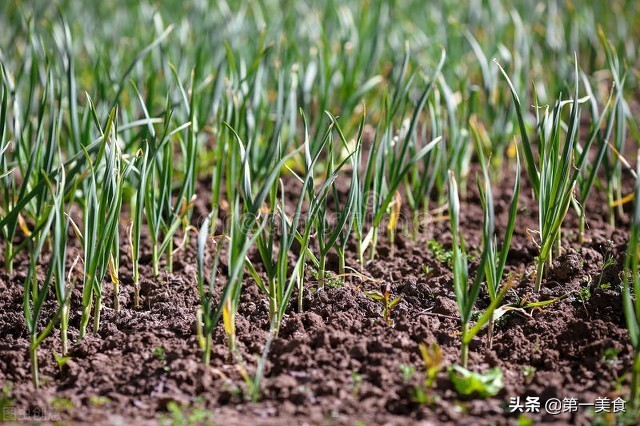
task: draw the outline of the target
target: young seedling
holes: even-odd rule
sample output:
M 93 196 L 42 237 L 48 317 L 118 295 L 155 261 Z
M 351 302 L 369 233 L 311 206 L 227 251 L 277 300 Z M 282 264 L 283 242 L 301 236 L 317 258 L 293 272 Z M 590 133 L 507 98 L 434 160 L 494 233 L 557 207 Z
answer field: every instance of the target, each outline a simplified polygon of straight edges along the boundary
M 168 247 L 186 214 L 191 210 L 189 204 L 176 216 L 170 214 L 169 226 L 165 223 L 164 216 L 166 209 L 165 201 L 172 196 L 168 190 L 170 186 L 170 170 L 164 169 L 166 173 L 158 172 L 158 159 L 171 152 L 171 139 L 190 125 L 190 121 L 171 129 L 172 116 L 169 106 L 169 99 L 166 100 L 166 113 L 162 120 L 162 129 L 159 134 L 155 132 L 154 121 L 149 115 L 146 104 L 136 86 L 132 84 L 136 93 L 145 117 L 146 133 L 149 139 L 136 154 L 136 161 L 134 165 L 138 175 L 137 182 L 133 196 L 132 220 L 129 236 L 133 269 L 134 307 L 140 307 L 140 281 L 139 270 L 140 248 L 140 239 L 143 227 L 143 218 L 146 214 L 148 228 L 152 242 L 152 264 L 155 274 L 159 273 L 159 254 L 164 251 L 162 247 Z M 162 191 L 157 191 L 155 180 L 159 175 L 164 177 L 160 180 Z M 160 230 L 164 230 L 164 238 L 160 234 Z
M 192 168 L 196 153 L 192 142 L 186 143 L 181 141 L 181 147 L 184 153 L 183 160 L 185 173 L 182 183 L 182 190 L 177 198 L 173 196 L 173 175 L 176 168 L 174 161 L 174 147 L 170 139 L 174 136 L 179 135 L 181 131 L 191 126 L 190 122 L 185 123 L 170 131 L 169 126 L 172 116 L 171 110 L 169 108 L 164 118 L 165 124 L 164 128 L 165 132 L 160 139 L 157 146 L 150 145 L 151 152 L 147 158 L 144 166 L 146 170 L 143 174 L 146 181 L 145 197 L 143 202 L 152 245 L 152 264 L 154 276 L 158 276 L 160 271 L 160 258 L 163 253 L 167 253 L 167 269 L 171 271 L 173 254 L 173 241 L 175 233 L 184 225 L 184 220 L 192 209 L 194 200 L 190 188 L 195 177 L 195 172 Z
M 244 172 L 242 178 L 242 203 L 250 209 L 257 208 L 255 212 L 250 211 L 252 223 L 245 223 L 254 227 L 243 232 L 254 232 L 257 248 L 267 276 L 266 282 L 262 279 L 249 259 L 246 259 L 246 266 L 259 288 L 268 297 L 272 334 L 277 335 L 281 321 L 296 283 L 302 279 L 303 270 L 302 265 L 296 265 L 290 274 L 289 269 L 289 256 L 292 245 L 296 241 L 298 225 L 301 219 L 305 192 L 312 183 L 314 167 L 319 157 L 320 153 L 307 163 L 307 169 L 296 204 L 294 213 L 291 219 L 287 217 L 285 202 L 286 195 L 283 182 L 278 179 L 281 167 L 292 157 L 293 153 L 283 159 L 280 154 L 280 145 L 274 154 L 276 167 L 271 169 L 265 185 L 258 196 L 268 199 L 267 211 L 265 213 L 263 206 L 254 206 L 255 201 L 252 195 L 252 178 L 248 165 L 250 151 L 245 149 L 237 133 L 230 129 L 234 135 L 243 161 Z M 310 228 L 315 212 L 311 209 L 306 227 Z M 307 250 L 309 235 L 306 235 L 307 240 L 301 242 L 303 252 Z M 305 139 L 305 148 L 308 149 L 308 139 Z
M 520 101 L 515 89 L 505 71 L 498 65 L 509 86 L 516 107 L 516 111 L 529 178 L 538 202 L 539 212 L 539 243 L 537 243 L 539 250 L 535 280 L 535 292 L 540 291 L 546 265 L 552 265 L 554 247 L 559 252 L 561 245 L 561 227 L 571 202 L 576 182 L 586 156 L 581 156 L 577 161 L 574 157 L 580 118 L 580 103 L 587 102 L 587 98 L 579 99 L 579 81 L 578 66 L 576 57 L 574 80 L 575 84 L 573 101 L 558 101 L 550 113 L 548 107 L 544 107 L 544 112 L 541 117 L 537 105 L 536 114 L 538 121 L 538 163 L 534 158 L 532 145 L 528 138 Z M 563 109 L 571 104 L 569 122 L 565 125 L 562 120 Z
M 375 173 L 376 168 L 380 167 L 379 162 L 380 138 L 375 135 L 368 145 L 369 152 L 364 163 L 363 153 L 362 149 L 356 151 L 356 166 L 353 171 L 353 178 L 352 184 L 356 184 L 357 194 L 355 199 L 354 212 L 353 232 L 355 236 L 360 267 L 364 269 L 365 261 L 365 254 L 369 245 L 372 234 L 366 232 L 367 220 L 370 205 L 372 201 L 373 194 L 377 194 L 381 189 L 380 175 Z
M 577 177 L 577 189 L 572 203 L 579 216 L 579 241 L 582 245 L 585 240 L 586 206 L 587 199 L 592 188 L 598 179 L 598 171 L 609 149 L 609 142 L 616 119 L 616 112 L 622 99 L 622 91 L 615 86 L 616 90 L 612 90 L 601 114 L 599 112 L 596 98 L 593 93 L 591 86 L 586 76 L 582 72 L 582 80 L 589 97 L 592 123 L 588 140 L 584 147 L 576 143 L 576 157 L 579 158 L 578 163 L 585 163 Z M 589 149 L 597 140 L 597 151 L 593 162 L 588 162 Z M 605 131 L 601 130 L 601 126 L 604 121 L 607 116 Z M 612 99 L 615 92 L 615 100 Z
M 453 365 L 449 371 L 449 377 L 459 395 L 466 396 L 473 396 L 481 398 L 488 398 L 496 395 L 501 391 L 504 386 L 503 378 L 503 374 L 499 367 L 495 367 L 485 372 L 484 374 L 471 371 L 457 365 Z
M 461 318 L 461 330 L 462 334 L 461 351 L 461 364 L 466 367 L 468 360 L 468 344 L 467 337 L 472 311 L 480 290 L 480 286 L 484 273 L 484 267 L 485 257 L 483 254 L 481 266 L 471 287 L 468 286 L 468 268 L 466 252 L 459 234 L 459 221 L 460 209 L 458 192 L 454 174 L 450 170 L 449 175 L 449 209 L 450 223 L 452 235 L 452 262 L 454 286 L 454 290 Z
M 381 290 L 370 290 L 363 292 L 368 296 L 382 305 L 382 309 L 381 314 L 386 324 L 393 325 L 393 322 L 390 318 L 392 310 L 395 308 L 402 299 L 401 296 L 393 298 L 391 295 L 391 289 L 389 283 L 381 285 Z
M 213 266 L 210 273 L 208 286 L 205 280 L 205 252 L 210 235 L 210 218 L 206 218 L 199 231 L 197 242 L 197 279 L 200 302 L 200 306 L 197 312 L 197 320 L 199 344 L 202 351 L 202 362 L 208 365 L 210 360 L 213 330 L 218 323 L 211 321 L 213 312 L 215 309 L 214 290 L 218 272 L 218 268 L 221 252 L 219 243 L 216 243 L 216 250 L 214 258 Z
M 132 216 L 132 221 L 130 229 L 129 236 L 132 264 L 132 278 L 134 291 L 133 302 L 133 307 L 137 309 L 140 305 L 140 275 L 139 270 L 140 248 L 140 240 L 142 228 L 142 223 L 144 211 L 144 195 L 147 184 L 149 153 L 149 145 L 146 143 L 141 156 L 139 154 L 138 168 L 139 174 L 133 203 L 131 203 L 133 207 Z
M 55 211 L 53 229 L 52 250 L 56 253 L 52 260 L 54 288 L 60 311 L 60 320 L 61 352 L 62 356 L 66 356 L 68 352 L 68 338 L 69 308 L 71 293 L 71 286 L 69 283 L 70 276 L 73 271 L 73 265 L 69 271 L 69 276 L 65 277 L 67 254 L 67 239 L 70 222 L 70 217 L 64 212 L 64 200 L 62 196 L 54 198 L 52 207 Z M 64 191 L 65 176 L 64 169 L 62 169 L 58 186 L 60 192 Z M 71 192 L 71 197 L 68 204 L 73 206 L 76 183 Z M 51 192 L 54 193 L 54 186 L 48 181 Z
M 246 263 L 250 273 L 260 289 L 269 298 L 269 311 L 271 320 L 274 325 L 276 334 L 279 327 L 279 312 L 285 308 L 293 281 L 290 279 L 299 273 L 298 268 L 294 268 L 293 274 L 289 274 L 289 255 L 291 247 L 295 239 L 296 229 L 292 227 L 298 224 L 301 213 L 302 201 L 304 197 L 304 187 L 298 198 L 296 210 L 292 221 L 288 221 L 285 205 L 285 199 L 286 195 L 282 181 L 276 181 L 274 190 L 279 190 L 280 196 L 273 192 L 270 203 L 270 211 L 256 223 L 256 230 L 263 230 L 257 233 L 258 237 L 256 243 L 267 277 L 266 282 L 262 279 L 251 262 L 247 259 Z
M 428 345 L 420 342 L 419 347 L 421 358 L 423 362 L 425 370 L 425 380 L 423 385 L 419 386 L 414 389 L 414 397 L 419 403 L 424 404 L 431 403 L 434 398 L 430 395 L 433 389 L 438 373 L 442 370 L 444 363 L 444 359 L 442 349 L 437 343 L 432 343 Z
M 452 170 L 460 186 L 460 190 L 464 198 L 466 198 L 467 189 L 466 184 L 472 152 L 471 145 L 468 138 L 468 130 L 462 127 L 458 122 L 457 114 L 460 114 L 458 103 L 452 89 L 447 84 L 444 78 L 440 74 L 439 79 L 439 86 L 445 106 L 447 120 L 445 126 L 448 131 L 448 137 L 445 144 L 446 148 L 446 155 L 444 167 L 448 170 Z
M 322 146 L 328 146 L 328 159 L 324 183 L 330 183 L 329 187 L 333 197 L 334 206 L 333 211 L 337 219 L 333 225 L 328 222 L 329 207 L 327 202 L 329 198 L 321 190 L 318 196 L 314 196 L 312 185 L 307 187 L 310 191 L 309 196 L 314 198 L 314 205 L 317 209 L 312 216 L 315 223 L 315 231 L 318 236 L 317 240 L 319 248 L 318 259 L 318 282 L 319 288 L 324 288 L 326 275 L 326 259 L 330 250 L 335 247 L 340 260 L 339 274 L 344 274 L 344 249 L 353 224 L 353 216 L 352 212 L 358 192 L 358 178 L 353 176 L 350 185 L 346 201 L 341 204 L 335 182 L 338 173 L 349 160 L 355 173 L 357 173 L 354 154 L 360 150 L 360 138 L 357 142 L 354 152 L 348 154 L 347 158 L 338 164 L 336 158 L 336 150 L 331 140 L 334 129 L 338 133 L 339 138 L 345 149 L 349 149 L 346 139 L 335 117 L 328 113 L 332 123 L 327 129 Z M 359 137 L 361 138 L 362 126 Z
M 629 107 L 622 96 L 626 77 L 626 62 L 621 62 L 614 46 L 606 37 L 602 28 L 598 28 L 598 37 L 606 55 L 608 67 L 614 82 L 617 100 L 612 108 L 612 116 L 610 122 L 616 121 L 613 130 L 613 137 L 609 139 L 611 131 L 608 130 L 607 138 L 602 141 L 604 158 L 603 163 L 605 189 L 607 197 L 609 222 L 612 227 L 616 225 L 615 221 L 616 217 L 625 217 L 621 201 L 623 197 L 622 190 L 622 168 L 624 161 L 623 155 L 628 132 L 627 125 Z
M 480 132 L 474 122 L 470 120 L 470 125 L 474 138 L 478 160 L 482 169 L 483 181 L 478 180 L 478 188 L 484 216 L 482 239 L 483 243 L 483 250 L 486 254 L 485 273 L 487 288 L 492 304 L 500 302 L 504 294 L 501 284 L 512 237 L 515 227 L 520 189 L 520 163 L 519 156 L 516 150 L 516 159 L 515 180 L 509 210 L 509 214 L 501 247 L 499 250 L 495 230 L 494 204 L 487 160 L 484 154 L 481 139 L 486 138 L 486 134 Z M 494 319 L 492 314 L 488 324 L 487 341 L 488 348 L 492 346 L 494 326 Z
M 0 64 L 0 69 L 2 80 L 2 85 L 0 88 L 0 204 L 0 212 L 2 215 L 0 218 L 4 222 L 5 216 L 13 204 L 13 196 L 12 189 L 14 185 L 13 176 L 13 171 L 8 160 L 9 155 L 8 152 L 11 144 L 7 137 L 7 126 L 8 122 L 7 117 L 8 108 L 9 90 L 4 65 Z M 13 265 L 12 259 L 13 253 L 12 241 L 15 230 L 15 225 L 7 226 L 0 226 L 0 232 L 3 237 L 5 246 L 4 251 L 4 265 L 9 273 L 12 273 Z
M 335 242 L 334 246 L 338 255 L 338 276 L 344 276 L 346 272 L 346 247 L 348 242 L 351 238 L 355 220 L 355 208 L 357 205 L 357 197 L 359 192 L 358 159 L 358 153 L 361 149 L 363 124 L 364 120 L 362 121 L 354 152 L 350 154 L 352 175 L 347 200 L 338 214 L 338 217 L 341 221 L 341 229 Z M 339 206 L 339 196 L 336 185 L 332 184 L 333 201 L 335 206 Z M 337 127 L 338 130 L 341 134 L 341 130 Z
M 491 252 L 487 247 L 491 241 L 486 241 L 481 255 L 477 273 L 470 286 L 468 282 L 469 277 L 467 255 L 465 245 L 459 229 L 460 209 L 458 190 L 453 171 L 449 171 L 449 212 L 452 237 L 452 262 L 454 291 L 461 319 L 461 364 L 466 369 L 468 361 L 469 344 L 482 328 L 488 324 L 493 316 L 493 313 L 499 305 L 509 286 L 503 286 L 473 326 L 470 324 L 474 306 L 479 294 Z M 483 227 L 489 230 L 489 224 L 485 222 Z M 489 234 L 487 230 L 487 235 L 493 235 L 493 231 Z
M 61 112 L 55 108 L 56 100 L 53 85 L 53 78 L 51 70 L 46 71 L 46 84 L 39 103 L 38 118 L 37 123 L 26 123 L 24 131 L 20 130 L 20 123 L 14 111 L 14 122 L 9 126 L 9 98 L 15 90 L 15 86 L 3 65 L 0 63 L 0 70 L 2 74 L 2 97 L 0 109 L 0 185 L 1 190 L 0 210 L 3 214 L 0 218 L 0 233 L 4 240 L 4 263 L 9 273 L 13 272 L 13 261 L 17 253 L 24 249 L 32 235 L 37 234 L 37 227 L 42 226 L 44 222 L 40 221 L 40 213 L 44 210 L 47 194 L 46 182 L 43 177 L 52 173 L 55 155 L 58 147 L 58 129 Z M 26 238 L 19 246 L 14 246 L 14 237 L 19 227 Z M 37 223 L 34 229 L 28 229 L 25 217 L 30 217 Z M 13 110 L 20 110 L 19 99 L 13 95 Z M 11 126 L 16 140 L 11 144 L 7 138 Z M 14 158 L 13 166 L 9 161 L 9 150 L 11 146 Z M 15 180 L 16 172 L 20 178 Z M 45 113 L 49 115 L 45 120 Z
M 324 261 L 315 259 L 310 249 L 313 229 L 316 229 L 322 256 L 323 250 L 332 246 L 324 240 L 324 235 L 320 232 L 327 209 L 326 201 L 340 170 L 345 166 L 347 158 L 334 167 L 318 190 L 314 190 L 314 170 L 329 140 L 329 131 L 316 152 L 312 153 L 312 148 L 309 140 L 305 115 L 301 112 L 305 130 L 304 151 L 304 177 L 300 178 L 292 172 L 293 176 L 301 182 L 301 189 L 293 216 L 288 218 L 285 208 L 285 195 L 283 183 L 279 183 L 280 195 L 278 204 L 276 181 L 271 191 L 269 212 L 264 219 L 263 231 L 257 240 L 257 245 L 267 276 L 267 283 L 263 281 L 251 262 L 247 259 L 247 267 L 259 287 L 269 298 L 272 324 L 275 328 L 272 334 L 276 335 L 293 291 L 297 284 L 298 292 L 298 310 L 302 311 L 302 300 L 304 292 L 304 271 L 307 258 L 320 268 Z M 295 240 L 300 245 L 298 258 L 291 272 L 289 272 L 289 253 Z M 303 203 L 306 198 L 309 202 L 306 220 L 301 231 L 297 230 L 302 218 Z M 338 240 L 345 225 L 338 226 L 332 231 L 333 239 Z M 275 260 L 273 257 L 276 238 L 278 249 Z M 319 276 L 319 285 L 323 286 Z
M 65 217 L 63 216 L 64 178 L 64 173 L 60 181 L 56 181 L 56 189 L 52 187 L 53 206 L 43 217 L 43 223 L 38 234 L 33 236 L 33 242 L 29 247 L 29 262 L 24 291 L 24 313 L 27 327 L 30 336 L 29 353 L 33 385 L 38 388 L 40 384 L 37 351 L 41 343 L 50 333 L 57 322 L 62 311 L 62 304 L 41 332 L 38 328 L 38 324 L 53 278 L 60 263 L 59 256 L 64 255 L 64 251 L 59 253 L 57 249 L 63 242 L 65 229 L 64 228 Z M 45 274 L 44 279 L 40 284 L 38 278 L 38 262 L 44 246 L 49 239 L 53 226 L 53 245 L 56 249 L 51 251 Z
M 79 334 L 80 339 L 85 336 L 91 313 L 92 306 L 94 310 L 93 325 L 94 332 L 99 331 L 100 319 L 100 314 L 102 307 L 102 282 L 107 271 L 110 257 L 112 253 L 115 235 L 119 232 L 120 214 L 125 180 L 133 166 L 133 162 L 124 163 L 118 144 L 115 116 L 117 111 L 114 107 L 109 115 L 104 131 L 100 130 L 103 137 L 103 143 L 95 161 L 91 159 L 85 150 L 85 156 L 90 167 L 89 182 L 85 189 L 84 200 L 84 229 L 82 234 L 78 234 L 83 245 L 84 251 L 84 268 L 82 310 Z
M 298 294 L 298 312 L 302 312 L 302 301 L 304 293 L 304 270 L 308 258 L 319 270 L 324 268 L 324 264 L 321 268 L 321 261 L 317 259 L 310 249 L 313 231 L 327 224 L 317 225 L 325 220 L 322 216 L 327 209 L 327 198 L 332 190 L 336 198 L 334 183 L 338 176 L 338 172 L 343 168 L 350 157 L 355 162 L 354 154 L 358 151 L 359 145 L 356 146 L 355 152 L 351 154 L 336 167 L 335 166 L 333 172 L 327 175 L 327 180 L 316 190 L 314 186 L 314 175 L 313 170 L 318 162 L 329 140 L 331 130 L 334 126 L 344 142 L 341 129 L 334 117 L 330 116 L 333 120 L 320 145 L 314 150 L 310 142 L 306 115 L 300 110 L 305 131 L 304 148 L 304 162 L 305 178 L 300 180 L 309 201 L 309 208 L 307 214 L 307 218 L 300 234 L 296 233 L 296 238 L 300 246 L 299 256 L 294 269 L 294 273 L 291 278 L 297 282 Z M 334 244 L 337 248 L 339 256 L 344 254 L 343 250 L 346 243 L 343 239 L 349 238 L 349 232 L 343 235 L 344 228 L 348 227 L 349 217 L 347 217 L 347 222 L 339 229 L 335 230 L 336 240 Z M 357 184 L 352 181 L 349 196 L 353 195 L 352 190 L 358 190 Z M 318 244 L 325 247 L 331 247 L 324 241 Z M 319 239 L 324 240 L 325 235 L 319 235 Z M 344 258 L 340 264 L 344 267 Z M 319 273 L 318 278 L 325 275 Z M 282 318 L 284 311 L 279 316 Z M 335 205 L 339 205 L 337 199 Z M 291 224 L 290 219 L 287 224 Z M 342 215 L 341 219 L 346 218 Z
M 430 206 L 432 194 L 435 189 L 437 204 L 443 204 L 447 179 L 446 160 L 446 154 L 444 149 L 435 149 L 426 154 L 421 161 L 421 165 L 414 168 L 406 179 L 406 201 L 413 214 L 413 238 L 417 237 L 418 233 L 425 224 L 424 219 L 430 216 Z M 434 140 L 440 135 L 444 134 L 444 122 L 441 118 L 440 94 L 436 91 L 428 103 L 429 120 L 425 120 L 420 130 L 418 141 Z
M 446 53 L 443 49 L 433 77 L 426 86 L 420 97 L 411 117 L 406 126 L 396 137 L 393 134 L 391 121 L 401 101 L 404 91 L 397 92 L 392 100 L 391 104 L 384 98 L 385 121 L 380 146 L 371 150 L 365 171 L 364 185 L 361 189 L 361 194 L 357 196 L 362 200 L 355 205 L 360 207 L 355 211 L 361 215 L 364 209 L 370 202 L 372 206 L 372 224 L 367 234 L 359 243 L 360 256 L 362 261 L 364 253 L 370 246 L 371 260 L 375 257 L 376 248 L 380 223 L 393 210 L 389 208 L 396 197 L 396 192 L 412 169 L 417 166 L 421 159 L 436 147 L 442 138 L 438 136 L 411 155 L 411 151 L 415 144 L 416 128 L 422 112 L 433 89 L 436 79 L 444 64 Z M 408 57 L 408 52 L 405 56 L 405 64 L 398 78 L 402 78 Z M 408 86 L 398 83 L 398 90 L 408 90 Z M 363 195 L 362 191 L 371 191 L 372 195 Z
M 210 357 L 210 342 L 212 331 L 222 317 L 225 330 L 228 336 L 231 353 L 236 356 L 236 343 L 235 320 L 242 288 L 242 280 L 248 251 L 260 236 L 267 222 L 258 223 L 264 203 L 283 166 L 297 151 L 290 153 L 273 166 L 263 186 L 254 197 L 253 192 L 250 172 L 248 166 L 248 152 L 236 132 L 229 126 L 237 141 L 235 154 L 241 159 L 242 170 L 238 184 L 241 188 L 240 194 L 236 192 L 231 209 L 231 220 L 228 238 L 229 242 L 228 253 L 228 269 L 227 280 L 223 290 L 222 295 L 216 307 L 211 300 L 215 274 L 211 277 L 208 297 L 204 289 L 204 257 L 207 235 L 209 234 L 210 218 L 207 218 L 200 231 L 198 239 L 198 278 L 200 293 L 202 322 L 204 323 L 203 334 L 204 338 L 203 361 L 208 364 Z M 244 202 L 241 209 L 241 197 Z M 284 314 L 284 306 L 280 308 Z

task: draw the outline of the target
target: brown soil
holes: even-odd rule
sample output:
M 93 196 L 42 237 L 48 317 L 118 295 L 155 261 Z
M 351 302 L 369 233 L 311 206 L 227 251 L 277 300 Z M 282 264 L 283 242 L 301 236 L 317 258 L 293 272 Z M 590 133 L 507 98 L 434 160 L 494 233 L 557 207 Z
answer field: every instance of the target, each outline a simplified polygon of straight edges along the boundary
M 304 297 L 304 312 L 288 314 L 268 356 L 261 401 L 254 403 L 245 401 L 246 389 L 236 365 L 231 361 L 222 329 L 216 330 L 211 366 L 202 365 L 195 332 L 195 314 L 198 303 L 195 275 L 194 240 L 175 260 L 174 271 L 153 279 L 150 264 L 143 264 L 142 308 L 133 310 L 128 250 L 123 242 L 121 312 L 112 309 L 110 284 L 106 283 L 101 331 L 76 342 L 80 311 L 80 288 L 73 290 L 70 360 L 60 369 L 51 353 L 60 350 L 58 331 L 45 340 L 39 352 L 44 385 L 37 391 L 31 386 L 28 358 L 28 336 L 21 311 L 25 258 L 18 259 L 15 275 L 0 274 L 0 387 L 12 382 L 10 412 L 19 420 L 154 424 L 169 418 L 168 408 L 178 405 L 185 416 L 209 413 L 216 424 L 470 424 L 508 424 L 517 421 L 517 415 L 508 413 L 509 397 L 540 396 L 542 403 L 550 398 L 577 398 L 582 402 L 593 402 L 596 397 L 626 396 L 631 353 L 621 304 L 619 276 L 628 236 L 624 219 L 615 230 L 606 224 L 603 204 L 597 193 L 590 201 L 586 244 L 580 246 L 571 230 L 564 234 L 564 253 L 554 264 L 539 295 L 533 295 L 531 273 L 537 251 L 526 230 L 536 228 L 537 209 L 528 188 L 523 187 L 517 226 L 507 264 L 517 286 L 506 298 L 511 303 L 528 296 L 531 301 L 567 296 L 545 308 L 507 314 L 496 325 L 493 349 L 487 351 L 485 332 L 472 342 L 469 366 L 480 372 L 497 365 L 504 372 L 504 388 L 497 396 L 486 400 L 458 397 L 445 371 L 440 373 L 428 405 L 420 405 L 413 399 L 413 389 L 424 381 L 424 370 L 417 344 L 436 342 L 442 347 L 446 366 L 459 362 L 459 323 L 450 270 L 427 247 L 427 240 L 436 240 L 446 248 L 451 244 L 447 220 L 431 221 L 416 241 L 404 234 L 398 235 L 394 254 L 384 238 L 378 248 L 378 258 L 364 268 L 371 281 L 347 280 L 342 286 L 316 291 L 312 280 Z M 237 323 L 240 348 L 250 374 L 268 336 L 268 303 L 252 281 L 246 278 Z M 464 233 L 469 247 L 479 247 L 482 215 L 475 192 L 462 207 Z M 381 307 L 361 290 L 389 283 L 393 295 L 403 299 L 392 312 L 393 326 L 387 325 L 380 316 Z M 581 407 L 577 412 L 557 415 L 529 414 L 538 424 L 586 424 L 593 414 Z M 510 196 L 511 182 L 494 187 L 498 224 L 505 224 Z M 401 365 L 415 368 L 413 377 L 403 377 Z M 570 210 L 566 229 L 575 228 L 576 217 Z M 47 303 L 45 318 L 52 314 L 56 302 Z M 604 260 L 612 256 L 614 265 L 602 270 Z M 206 212 L 206 206 L 197 206 L 194 219 Z M 488 297 L 481 293 L 479 306 L 486 306 Z M 355 255 L 347 263 L 357 268 Z

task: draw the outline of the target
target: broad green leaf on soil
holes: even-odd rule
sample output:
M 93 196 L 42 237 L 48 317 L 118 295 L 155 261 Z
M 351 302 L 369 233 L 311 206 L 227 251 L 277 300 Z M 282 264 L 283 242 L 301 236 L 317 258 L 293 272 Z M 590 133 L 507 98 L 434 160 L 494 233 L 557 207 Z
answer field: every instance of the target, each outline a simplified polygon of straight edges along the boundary
M 497 395 L 503 387 L 503 375 L 501 371 L 498 367 L 488 370 L 485 374 L 470 371 L 460 366 L 456 365 L 449 369 L 449 377 L 455 389 L 459 395 L 469 396 L 473 396 L 481 398 L 485 398 Z

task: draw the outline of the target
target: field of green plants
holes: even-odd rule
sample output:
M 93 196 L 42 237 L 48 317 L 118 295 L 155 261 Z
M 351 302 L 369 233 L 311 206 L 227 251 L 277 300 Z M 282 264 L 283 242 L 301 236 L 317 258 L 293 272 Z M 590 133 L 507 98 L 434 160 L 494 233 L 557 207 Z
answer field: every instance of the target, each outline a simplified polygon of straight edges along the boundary
M 7 0 L 0 4 L 0 418 L 5 421 L 194 424 L 408 424 L 638 424 L 640 417 L 640 186 L 640 87 L 640 2 L 629 0 L 316 1 L 104 1 L 100 2 Z

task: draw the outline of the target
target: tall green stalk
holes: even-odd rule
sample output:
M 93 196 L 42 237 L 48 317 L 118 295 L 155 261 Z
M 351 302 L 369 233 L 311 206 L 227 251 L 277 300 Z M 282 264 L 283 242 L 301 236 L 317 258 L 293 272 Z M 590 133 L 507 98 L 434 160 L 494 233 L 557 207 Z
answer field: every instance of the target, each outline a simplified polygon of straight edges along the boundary
M 83 338 L 86 334 L 86 330 L 93 310 L 93 332 L 98 332 L 100 324 L 100 317 L 102 306 L 102 286 L 112 252 L 115 236 L 119 231 L 120 215 L 125 180 L 133 166 L 133 162 L 124 163 L 116 137 L 117 132 L 115 118 L 116 109 L 114 108 L 108 118 L 103 134 L 103 144 L 95 160 L 91 159 L 85 150 L 87 161 L 90 167 L 89 184 L 86 188 L 84 196 L 84 227 L 82 237 L 84 252 L 84 269 L 82 311 L 80 323 L 79 337 Z
M 622 90 L 616 86 L 611 91 L 601 114 L 598 110 L 597 101 L 586 76 L 582 73 L 582 79 L 589 98 L 592 123 L 587 143 L 583 146 L 576 144 L 576 155 L 579 163 L 585 163 L 577 177 L 577 188 L 573 203 L 574 207 L 578 214 L 579 218 L 578 230 L 579 234 L 579 243 L 583 244 L 585 240 L 586 208 L 587 199 L 594 184 L 600 182 L 598 177 L 599 171 L 609 149 L 609 142 L 616 119 L 616 112 L 622 99 Z M 590 147 L 596 142 L 597 150 L 593 161 L 589 162 Z M 607 117 L 605 129 L 600 128 Z
M 622 296 L 624 312 L 629 333 L 630 341 L 633 348 L 633 361 L 631 371 L 632 377 L 630 402 L 635 409 L 640 408 L 640 296 L 640 273 L 639 264 L 640 252 L 639 248 L 640 238 L 640 179 L 636 178 L 634 191 L 635 197 L 633 216 L 630 228 L 629 242 L 625 260 L 625 269 L 623 272 L 623 287 Z M 640 177 L 640 149 L 638 152 L 637 172 Z
M 492 304 L 499 304 L 509 286 L 502 286 L 504 272 L 516 221 L 520 191 L 520 160 L 517 151 L 514 184 L 509 209 L 509 214 L 501 245 L 499 249 L 495 229 L 494 202 L 492 192 L 488 163 L 483 150 L 481 140 L 487 134 L 481 134 L 473 121 L 470 125 L 476 144 L 476 152 L 482 169 L 483 181 L 478 180 L 478 188 L 482 207 L 484 213 L 482 238 L 483 242 L 483 251 L 486 255 L 485 268 L 486 285 Z M 494 319 L 492 314 L 488 322 L 487 341 L 488 348 L 492 347 L 494 328 Z
M 66 230 L 63 204 L 65 180 L 63 173 L 60 180 L 55 183 L 55 188 L 49 181 L 53 205 L 42 217 L 43 222 L 38 233 L 34 236 L 29 248 L 29 264 L 25 284 L 23 305 L 25 318 L 30 337 L 29 342 L 29 354 L 33 384 L 37 389 L 40 385 L 37 350 L 41 343 L 50 333 L 62 314 L 65 304 L 61 304 L 56 312 L 49 320 L 45 328 L 38 332 L 38 325 L 42 312 L 43 307 L 48 295 L 52 280 L 57 276 L 65 255 Z M 45 245 L 49 240 L 53 227 L 53 249 L 50 254 L 43 280 L 39 283 L 38 272 L 38 261 Z M 57 293 L 60 285 L 58 282 L 55 289 Z M 58 247 L 62 247 L 62 251 L 58 251 Z
M 538 158 L 536 163 L 533 153 L 533 147 L 528 137 L 520 101 L 515 89 L 505 71 L 498 65 L 509 86 L 516 108 L 516 114 L 520 128 L 521 142 L 525 156 L 528 175 L 538 203 L 539 213 L 539 255 L 537 261 L 535 284 L 535 291 L 540 292 L 546 264 L 551 266 L 554 248 L 557 252 L 561 246 L 561 227 L 573 198 L 573 194 L 577 179 L 585 161 L 586 155 L 575 158 L 575 148 L 580 121 L 580 103 L 587 102 L 587 98 L 579 99 L 579 81 L 578 66 L 576 57 L 574 71 L 574 99 L 565 101 L 558 100 L 550 113 L 548 106 L 541 108 L 545 111 L 540 115 L 537 96 L 534 100 L 536 108 L 538 149 Z M 563 108 L 571 105 L 569 120 L 565 125 L 562 118 Z
M 471 324 L 474 307 L 487 271 L 491 272 L 493 276 L 487 280 L 487 284 L 493 286 L 502 278 L 496 274 L 505 266 L 491 261 L 495 261 L 495 248 L 494 244 L 492 216 L 493 205 L 489 203 L 490 187 L 486 187 L 489 180 L 485 180 L 485 189 L 481 189 L 481 195 L 484 199 L 485 220 L 483 230 L 483 247 L 476 275 L 469 285 L 469 274 L 468 259 L 464 239 L 460 230 L 460 205 L 457 185 L 454 172 L 449 170 L 449 215 L 452 238 L 452 267 L 454 292 L 460 314 L 461 328 L 461 363 L 464 368 L 468 366 L 469 346 L 470 342 L 480 331 L 484 327 L 492 321 L 493 314 L 501 302 L 509 286 L 504 286 L 492 296 L 491 303 L 480 315 L 475 324 Z M 509 248 L 505 244 L 502 251 Z
M 67 252 L 67 240 L 70 221 L 70 217 L 64 213 L 64 201 L 63 194 L 53 198 L 54 203 L 52 207 L 55 211 L 53 230 L 52 250 L 55 254 L 54 259 L 52 260 L 54 287 L 60 313 L 61 355 L 66 356 L 68 352 L 68 330 L 70 305 L 71 289 L 65 274 L 66 270 Z M 58 185 L 58 191 L 63 192 L 65 183 L 65 174 L 63 168 Z M 73 205 L 75 191 L 71 191 L 72 196 L 69 201 L 69 205 Z M 53 193 L 53 185 L 49 183 L 50 187 Z

